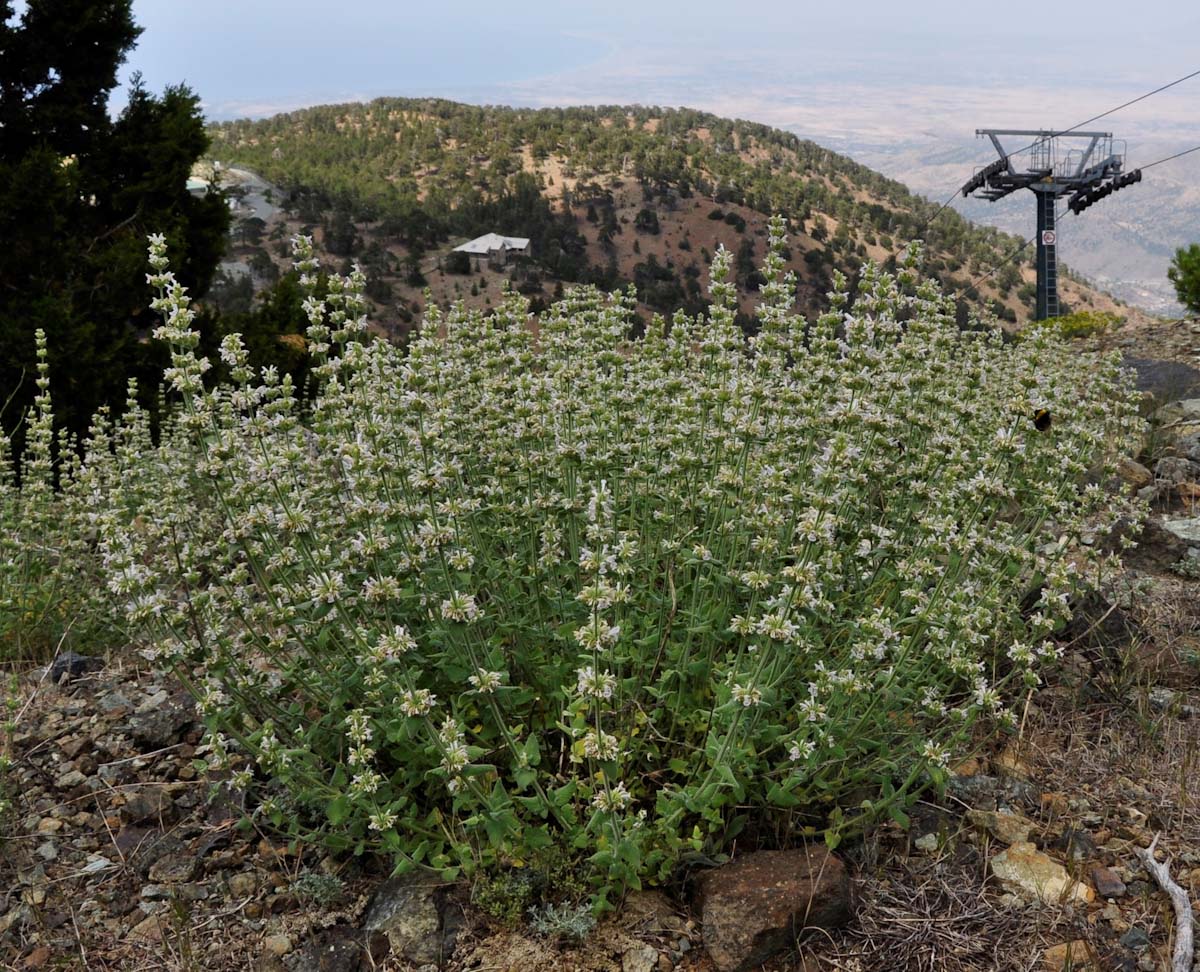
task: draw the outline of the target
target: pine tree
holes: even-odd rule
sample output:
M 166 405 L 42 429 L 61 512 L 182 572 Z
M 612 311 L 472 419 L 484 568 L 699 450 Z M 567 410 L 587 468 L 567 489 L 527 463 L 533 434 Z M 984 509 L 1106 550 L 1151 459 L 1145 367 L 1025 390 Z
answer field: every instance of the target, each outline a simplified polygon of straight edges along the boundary
M 115 120 L 108 113 L 108 97 L 117 84 L 117 72 L 141 32 L 132 19 L 131 0 L 31 0 L 19 16 L 9 0 L 0 0 L 0 240 L 0 404 L 8 402 L 0 421 L 7 432 L 15 430 L 33 395 L 34 330 L 42 326 L 49 336 L 51 373 L 60 415 L 74 432 L 83 432 L 97 406 L 121 401 L 128 376 L 155 374 L 157 354 L 143 339 L 151 325 L 145 279 L 146 234 L 165 233 L 180 278 L 196 297 L 206 291 L 223 251 L 230 216 L 219 191 L 196 198 L 185 187 L 191 168 L 209 146 L 196 96 L 184 86 L 170 87 L 160 96 L 151 95 L 135 76 L 127 106 Z

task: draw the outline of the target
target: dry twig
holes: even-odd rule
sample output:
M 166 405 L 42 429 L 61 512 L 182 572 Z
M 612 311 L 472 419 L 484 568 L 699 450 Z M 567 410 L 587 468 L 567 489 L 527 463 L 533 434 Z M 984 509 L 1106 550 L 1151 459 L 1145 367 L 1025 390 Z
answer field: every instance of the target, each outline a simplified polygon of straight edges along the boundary
M 1193 913 L 1187 893 L 1170 876 L 1168 865 L 1158 863 L 1154 857 L 1154 851 L 1160 836 L 1157 833 L 1148 849 L 1137 849 L 1136 853 L 1146 870 L 1153 876 L 1160 887 L 1170 897 L 1176 916 L 1175 944 L 1172 965 L 1172 972 L 1191 972 L 1193 957 Z

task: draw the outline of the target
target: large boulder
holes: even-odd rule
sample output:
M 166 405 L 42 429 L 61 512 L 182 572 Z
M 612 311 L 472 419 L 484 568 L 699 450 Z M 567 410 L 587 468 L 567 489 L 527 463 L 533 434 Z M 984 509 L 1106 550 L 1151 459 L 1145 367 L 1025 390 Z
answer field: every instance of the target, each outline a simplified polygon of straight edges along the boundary
M 841 860 L 821 846 L 806 849 L 754 852 L 702 875 L 698 887 L 698 900 L 702 919 L 704 944 L 718 972 L 745 972 L 777 953 L 792 949 L 800 933 L 809 928 L 829 929 L 845 924 L 852 915 L 852 881 Z

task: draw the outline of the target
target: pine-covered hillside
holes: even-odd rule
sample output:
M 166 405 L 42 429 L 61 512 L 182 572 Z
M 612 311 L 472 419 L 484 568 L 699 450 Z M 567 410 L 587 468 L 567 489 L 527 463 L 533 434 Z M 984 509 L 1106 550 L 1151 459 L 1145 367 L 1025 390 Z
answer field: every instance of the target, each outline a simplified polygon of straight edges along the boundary
M 212 127 L 214 155 L 223 162 L 251 169 L 283 190 L 285 215 L 265 249 L 283 268 L 287 234 L 309 228 L 327 255 L 364 264 L 381 318 L 393 327 L 419 315 L 426 286 L 439 304 L 458 299 L 483 307 L 495 303 L 503 276 L 536 301 L 552 299 L 561 282 L 593 282 L 607 289 L 635 284 L 643 311 L 699 310 L 705 303 L 708 262 L 719 244 L 734 252 L 739 283 L 752 292 L 765 248 L 767 216 L 778 211 L 790 221 L 790 268 L 798 274 L 797 306 L 809 313 L 823 309 L 834 269 L 853 277 L 866 259 L 887 263 L 914 237 L 928 241 L 927 271 L 960 296 L 960 318 L 982 310 L 1013 324 L 1030 316 L 1033 298 L 1032 247 L 1013 257 L 1022 240 L 962 219 L 862 165 L 787 132 L 692 110 L 613 106 L 537 110 L 474 106 L 433 99 L 380 99 L 367 104 L 334 105 Z M 531 258 L 520 265 L 467 273 L 448 256 L 454 245 L 488 232 L 531 239 Z M 1064 301 L 1071 309 L 1115 310 L 1113 300 L 1074 279 L 1064 282 Z

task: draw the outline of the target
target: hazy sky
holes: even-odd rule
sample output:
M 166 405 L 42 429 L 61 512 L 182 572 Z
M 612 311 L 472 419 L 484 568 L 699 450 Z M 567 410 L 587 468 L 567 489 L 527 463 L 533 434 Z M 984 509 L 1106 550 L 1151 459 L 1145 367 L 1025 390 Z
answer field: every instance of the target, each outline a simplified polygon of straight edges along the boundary
M 887 115 L 887 93 L 936 88 L 952 100 L 956 91 L 1012 86 L 1049 92 L 1070 87 L 1072 103 L 1093 88 L 1104 103 L 1114 82 L 1134 94 L 1200 66 L 1200 5 L 1193 0 L 1094 0 L 1090 2 L 1019 0 L 983 4 L 951 0 L 856 0 L 852 3 L 763 0 L 718 3 L 711 0 L 453 0 L 444 3 L 404 0 L 204 0 L 134 0 L 135 18 L 146 29 L 127 68 L 141 70 L 151 89 L 184 80 L 200 94 L 211 118 L 257 115 L 308 104 L 381 96 L 439 95 L 481 102 L 542 104 L 615 99 L 662 104 L 776 106 L 781 92 L 797 100 L 806 88 L 852 81 L 872 88 Z M 1192 93 L 1192 104 L 1200 109 L 1200 87 Z M 917 128 L 927 119 L 908 119 Z

